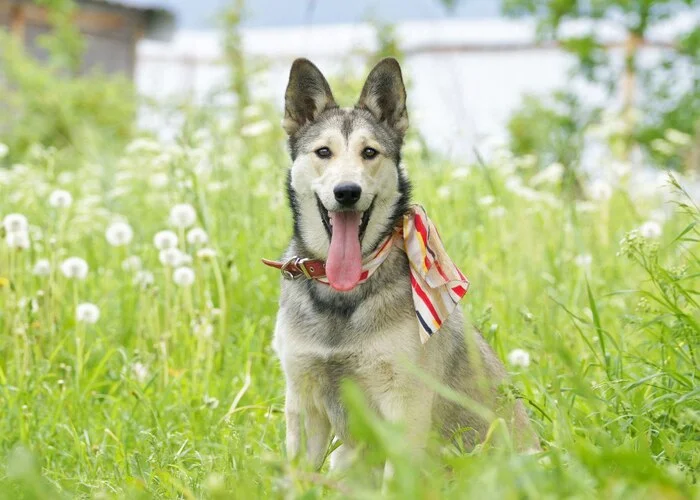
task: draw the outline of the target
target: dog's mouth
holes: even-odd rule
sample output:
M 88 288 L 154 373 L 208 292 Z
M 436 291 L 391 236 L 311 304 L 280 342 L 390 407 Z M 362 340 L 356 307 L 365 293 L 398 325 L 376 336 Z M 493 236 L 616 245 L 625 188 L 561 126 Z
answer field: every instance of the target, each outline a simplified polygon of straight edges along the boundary
M 317 194 L 316 199 L 319 212 L 329 239 L 332 239 L 333 229 L 333 223 L 331 219 L 333 212 L 326 209 Z M 361 219 L 358 236 L 360 243 L 362 241 L 374 207 L 375 198 L 374 197 L 367 211 L 359 212 L 361 215 Z M 353 212 L 351 211 L 342 211 L 345 212 Z
M 336 211 L 327 210 L 318 196 L 316 196 L 318 208 L 325 228 L 330 240 L 328 256 L 326 263 L 326 275 L 331 286 L 338 291 L 350 291 L 360 282 L 362 271 L 362 255 L 361 244 L 374 207 L 374 199 L 367 210 L 363 212 L 350 210 Z

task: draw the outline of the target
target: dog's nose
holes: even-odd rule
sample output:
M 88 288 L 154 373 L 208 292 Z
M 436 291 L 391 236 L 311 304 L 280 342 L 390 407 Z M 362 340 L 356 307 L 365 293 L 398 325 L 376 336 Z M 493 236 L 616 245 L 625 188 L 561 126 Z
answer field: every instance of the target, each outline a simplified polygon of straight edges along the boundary
M 362 188 L 358 184 L 352 183 L 341 183 L 334 188 L 335 199 L 343 206 L 349 207 L 355 204 L 361 198 Z

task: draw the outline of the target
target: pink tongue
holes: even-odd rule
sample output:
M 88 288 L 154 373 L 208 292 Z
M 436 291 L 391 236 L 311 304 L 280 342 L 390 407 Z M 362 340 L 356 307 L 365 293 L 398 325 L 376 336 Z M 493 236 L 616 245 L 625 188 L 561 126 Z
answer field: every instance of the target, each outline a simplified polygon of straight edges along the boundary
M 332 236 L 326 266 L 326 274 L 331 286 L 338 291 L 348 291 L 353 289 L 359 282 L 362 270 L 362 258 L 359 237 L 359 227 L 361 220 L 361 212 L 331 212 L 330 217 L 332 224 Z

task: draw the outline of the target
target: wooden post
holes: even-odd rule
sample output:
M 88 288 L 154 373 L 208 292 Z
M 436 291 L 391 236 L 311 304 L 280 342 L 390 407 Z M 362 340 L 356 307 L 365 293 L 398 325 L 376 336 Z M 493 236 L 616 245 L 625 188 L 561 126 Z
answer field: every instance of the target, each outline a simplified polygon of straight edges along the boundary
M 13 36 L 18 40 L 22 42 L 24 41 L 25 29 L 25 20 L 26 22 L 24 6 L 17 4 L 13 4 L 10 9 L 10 31 Z

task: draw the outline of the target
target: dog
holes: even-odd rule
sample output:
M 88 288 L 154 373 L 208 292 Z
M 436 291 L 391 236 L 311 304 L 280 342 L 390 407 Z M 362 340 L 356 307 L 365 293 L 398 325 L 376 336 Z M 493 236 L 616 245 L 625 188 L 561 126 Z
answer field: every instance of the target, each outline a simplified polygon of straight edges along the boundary
M 509 425 L 516 447 L 523 450 L 540 448 L 521 400 L 503 394 L 507 371 L 482 336 L 471 328 L 466 335 L 461 308 L 455 307 L 426 342 L 419 333 L 408 254 L 398 245 L 383 246 L 382 262 L 371 275 L 363 278 L 363 263 L 397 232 L 397 228 L 411 211 L 411 185 L 401 162 L 401 147 L 409 124 L 405 88 L 399 63 L 391 57 L 380 61 L 370 72 L 354 108 L 339 108 L 323 73 L 308 59 L 297 59 L 292 65 L 285 97 L 284 128 L 287 134 L 292 163 L 287 176 L 288 199 L 293 217 L 293 236 L 281 262 L 265 261 L 284 272 L 273 343 L 286 379 L 286 446 L 289 459 L 297 458 L 305 449 L 305 460 L 317 469 L 323 465 L 332 436 L 343 442 L 330 456 L 330 469 L 346 468 L 356 456 L 356 445 L 348 431 L 348 416 L 340 393 L 341 383 L 348 378 L 360 387 L 371 409 L 385 419 L 406 425 L 410 446 L 420 453 L 433 430 L 470 448 L 482 441 L 494 420 L 500 417 Z M 475 403 L 474 408 L 438 392 L 421 374 Z

